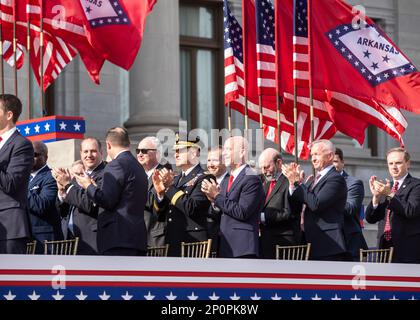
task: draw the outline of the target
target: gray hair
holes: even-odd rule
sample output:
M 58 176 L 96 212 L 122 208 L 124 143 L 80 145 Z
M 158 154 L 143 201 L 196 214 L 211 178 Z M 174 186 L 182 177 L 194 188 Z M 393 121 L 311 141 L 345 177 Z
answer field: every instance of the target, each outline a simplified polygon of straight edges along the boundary
M 312 149 L 312 147 L 318 144 L 323 144 L 323 145 L 326 150 L 326 151 L 333 152 L 331 153 L 335 154 L 335 147 L 333 143 L 329 140 L 325 139 L 322 139 L 314 141 L 310 144 L 310 149 Z

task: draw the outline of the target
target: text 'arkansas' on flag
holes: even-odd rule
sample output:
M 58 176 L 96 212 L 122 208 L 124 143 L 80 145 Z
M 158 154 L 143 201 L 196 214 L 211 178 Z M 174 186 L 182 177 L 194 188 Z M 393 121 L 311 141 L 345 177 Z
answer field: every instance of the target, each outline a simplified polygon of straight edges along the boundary
M 399 108 L 380 103 L 376 98 L 375 92 L 371 91 L 369 96 L 357 94 L 370 83 L 353 78 L 357 71 L 348 69 L 348 61 L 341 56 L 330 42 L 330 30 L 342 23 L 338 19 L 343 16 L 338 9 L 342 8 L 343 1 L 327 0 L 322 2 L 322 7 L 318 1 L 312 1 L 311 14 L 312 29 L 311 36 L 312 56 L 306 55 L 305 48 L 310 43 L 303 38 L 307 37 L 307 22 L 308 17 L 307 0 L 275 0 L 278 7 L 276 19 L 277 25 L 282 31 L 277 40 L 282 49 L 283 59 L 279 59 L 279 67 L 282 72 L 280 86 L 282 91 L 289 92 L 293 89 L 292 77 L 298 87 L 298 96 L 308 96 L 309 72 L 309 58 L 317 62 L 312 64 L 313 99 L 323 102 L 321 106 L 339 131 L 357 140 L 361 145 L 364 141 L 366 129 L 370 124 L 380 128 L 402 143 L 402 136 L 407 124 Z M 346 21 L 350 24 L 354 16 L 351 11 L 351 7 L 346 5 Z M 327 23 L 329 27 L 328 31 L 320 30 L 320 25 Z M 293 25 L 294 12 L 297 23 Z M 327 7 L 330 7 L 328 12 L 321 11 Z M 298 30 L 294 33 L 293 26 Z M 336 34 L 343 31 L 335 30 Z M 295 51 L 291 49 L 293 43 Z M 348 23 L 343 28 L 348 28 Z

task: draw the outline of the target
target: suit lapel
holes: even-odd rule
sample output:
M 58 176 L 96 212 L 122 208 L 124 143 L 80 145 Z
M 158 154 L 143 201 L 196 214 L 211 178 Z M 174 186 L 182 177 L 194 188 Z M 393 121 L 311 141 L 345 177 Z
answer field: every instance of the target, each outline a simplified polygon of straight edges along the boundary
M 197 165 L 193 170 L 180 181 L 176 185 L 179 187 L 183 186 L 196 177 L 202 170 L 201 166 L 199 165 Z M 182 176 L 183 175 L 179 175 L 180 179 Z
M 229 191 L 229 193 L 231 193 L 243 178 L 245 175 L 249 167 L 250 166 L 246 165 L 239 174 L 234 180 Z
M 316 183 L 316 184 L 313 188 L 312 190 L 314 191 L 319 189 L 325 182 L 326 180 L 329 176 L 330 175 L 335 171 L 337 170 L 333 167 Z
M 284 180 L 286 179 L 284 175 L 280 175 L 280 176 L 277 180 L 276 184 L 275 184 L 273 189 L 266 201 L 265 204 L 267 204 L 271 199 L 278 191 L 283 184 L 284 184 Z M 268 183 L 268 187 L 266 192 L 268 192 L 269 185 Z
M 38 181 L 42 179 L 45 172 L 49 171 L 51 169 L 47 166 L 45 166 L 42 170 L 38 172 L 36 176 L 29 182 L 29 189 L 30 189 L 38 183 Z
M 400 185 L 396 193 L 394 194 L 396 195 L 400 195 L 404 193 L 406 189 L 409 185 L 411 182 L 411 176 L 409 173 L 406 178 L 404 180 L 401 186 Z
M 10 137 L 3 146 L 1 150 L 0 149 L 1 154 L 6 154 L 6 152 L 9 148 L 11 144 L 17 136 L 18 134 L 19 136 L 19 132 L 16 130 Z

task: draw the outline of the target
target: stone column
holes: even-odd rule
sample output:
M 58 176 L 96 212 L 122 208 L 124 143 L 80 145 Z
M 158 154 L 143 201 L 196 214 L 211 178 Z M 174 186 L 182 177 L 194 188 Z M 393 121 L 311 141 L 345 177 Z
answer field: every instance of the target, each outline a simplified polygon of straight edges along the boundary
M 136 61 L 129 73 L 129 94 L 130 116 L 125 125 L 133 141 L 149 135 L 154 135 L 162 128 L 177 129 L 180 115 L 179 54 L 179 6 L 178 1 L 170 0 L 159 0 L 147 19 L 146 26 L 141 48 Z

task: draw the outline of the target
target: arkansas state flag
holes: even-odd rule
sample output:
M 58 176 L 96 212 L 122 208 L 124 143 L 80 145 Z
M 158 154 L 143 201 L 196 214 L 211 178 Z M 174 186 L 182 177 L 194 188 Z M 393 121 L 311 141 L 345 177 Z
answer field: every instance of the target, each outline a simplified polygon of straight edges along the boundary
M 366 17 L 366 25 L 353 25 L 352 22 L 359 19 L 352 11 L 352 7 L 340 0 L 324 0 L 322 1 L 311 1 L 312 5 L 311 12 L 312 30 L 311 35 L 312 39 L 313 61 L 312 67 L 313 85 L 315 89 L 326 89 L 350 95 L 357 98 L 368 99 L 387 106 L 399 107 L 413 112 L 420 113 L 420 74 L 414 65 L 383 31 L 370 18 Z M 329 70 L 328 76 L 325 76 L 325 70 Z
M 311 57 L 312 63 L 312 78 L 315 115 L 324 120 L 332 120 L 336 128 L 343 133 L 357 140 L 361 145 L 364 141 L 366 129 L 369 125 L 373 125 L 383 130 L 403 144 L 402 136 L 407 126 L 407 122 L 396 104 L 384 104 L 383 95 L 391 90 L 385 88 L 380 90 L 369 82 L 368 67 L 363 67 L 361 61 L 356 59 L 356 55 L 350 52 L 348 47 L 340 46 L 340 41 L 335 39 L 352 28 L 351 23 L 355 15 L 351 13 L 351 8 L 341 1 L 329 0 L 321 1 L 311 1 L 312 5 L 311 17 L 307 17 L 308 11 L 307 0 L 276 0 L 276 28 L 282 31 L 277 34 L 276 42 L 281 48 L 278 63 L 280 73 L 280 91 L 284 93 L 286 105 L 293 90 L 293 79 L 304 80 L 309 80 L 308 72 L 297 72 L 307 70 L 309 61 L 308 49 L 304 49 L 310 45 L 302 32 L 294 36 L 293 29 L 293 15 L 295 11 L 295 30 L 308 28 L 307 21 L 312 21 L 311 37 L 312 51 Z M 298 81 L 297 95 L 308 97 L 308 81 Z M 402 98 L 399 90 L 394 90 L 392 97 Z M 343 14 L 349 23 L 341 25 L 339 19 L 343 18 Z M 323 24 L 329 24 L 325 30 L 319 27 Z M 293 51 L 293 47 L 300 49 L 296 55 Z M 366 73 L 367 81 L 359 74 Z M 332 34 L 332 25 L 337 26 Z M 382 82 L 381 86 L 387 86 L 386 82 Z M 387 51 L 392 51 L 390 45 Z M 354 65 L 347 62 L 354 61 Z M 384 77 L 391 78 L 389 74 Z M 328 8 L 329 12 L 324 12 Z
M 105 59 L 127 70 L 129 70 L 135 60 L 141 44 L 147 16 L 157 0 L 102 0 L 98 1 L 86 0 L 79 0 L 87 20 L 87 25 L 86 27 L 89 40 L 93 47 L 100 52 Z

